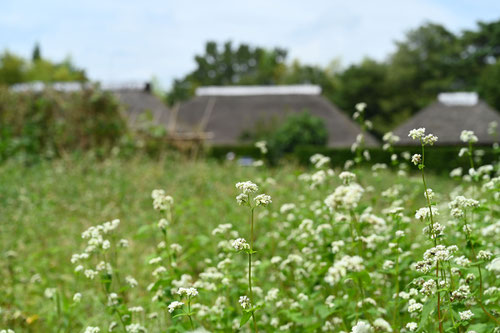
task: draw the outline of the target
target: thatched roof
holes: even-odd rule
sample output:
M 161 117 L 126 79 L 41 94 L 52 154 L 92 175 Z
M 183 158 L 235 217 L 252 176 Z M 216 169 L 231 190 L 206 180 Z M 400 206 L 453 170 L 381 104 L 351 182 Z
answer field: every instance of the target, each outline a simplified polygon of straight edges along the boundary
M 329 135 L 328 146 L 335 147 L 349 147 L 355 140 L 361 129 L 351 119 L 319 94 L 319 90 L 312 86 L 301 87 L 297 86 L 281 86 L 277 87 L 216 87 L 204 88 L 198 91 L 198 96 L 180 105 L 177 118 L 179 123 L 187 124 L 200 131 L 208 132 L 212 134 L 211 144 L 239 144 L 242 133 L 255 131 L 255 127 L 266 123 L 273 125 L 283 121 L 287 115 L 307 110 L 313 115 L 324 120 Z M 377 140 L 369 134 L 366 134 L 366 145 L 371 146 L 377 145 Z
M 128 117 L 129 121 L 132 126 L 136 125 L 140 115 L 146 112 L 151 112 L 155 123 L 167 125 L 168 124 L 170 115 L 169 110 L 161 100 L 150 92 L 144 89 L 138 89 L 127 88 L 123 89 L 110 90 L 116 97 L 119 102 L 124 108 Z
M 414 116 L 397 128 L 393 132 L 400 137 L 399 145 L 415 145 L 419 143 L 408 137 L 409 131 L 415 128 L 426 127 L 426 132 L 434 134 L 439 138 L 437 144 L 444 145 L 450 145 L 463 144 L 460 140 L 460 135 L 462 130 L 472 130 L 478 138 L 478 144 L 486 145 L 494 143 L 494 138 L 487 133 L 489 123 L 496 120 L 500 125 L 500 114 L 483 101 L 476 98 L 461 99 L 468 94 L 442 94 L 437 102 L 420 111 Z M 449 95 L 454 95 L 458 98 L 456 104 L 452 99 L 448 99 Z

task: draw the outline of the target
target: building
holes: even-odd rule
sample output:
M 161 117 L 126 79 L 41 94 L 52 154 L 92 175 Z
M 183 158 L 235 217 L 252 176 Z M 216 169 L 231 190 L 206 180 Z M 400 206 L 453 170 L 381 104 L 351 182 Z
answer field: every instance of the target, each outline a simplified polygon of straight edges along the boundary
M 194 98 L 180 105 L 177 114 L 177 123 L 183 124 L 190 127 L 195 131 L 208 133 L 209 143 L 215 145 L 234 145 L 242 142 L 242 136 L 246 133 L 254 131 L 258 125 L 274 126 L 283 121 L 288 115 L 305 111 L 324 120 L 329 135 L 328 146 L 333 147 L 349 147 L 356 139 L 357 135 L 361 132 L 360 127 L 345 114 L 320 95 L 321 87 L 310 85 L 292 85 L 290 86 L 246 86 L 204 87 L 198 88 Z M 365 140 L 367 146 L 377 146 L 377 140 L 367 132 Z
M 460 140 L 460 135 L 463 130 L 472 130 L 478 138 L 478 145 L 489 145 L 499 140 L 488 133 L 488 128 L 493 121 L 500 125 L 500 114 L 495 110 L 490 107 L 487 103 L 480 99 L 476 93 L 466 92 L 456 92 L 454 93 L 442 93 L 438 95 L 437 101 L 420 111 L 403 124 L 396 128 L 393 132 L 401 138 L 398 144 L 403 146 L 420 144 L 408 137 L 409 131 L 415 128 L 426 128 L 426 132 L 434 134 L 439 138 L 437 144 L 442 145 L 454 145 L 463 144 Z

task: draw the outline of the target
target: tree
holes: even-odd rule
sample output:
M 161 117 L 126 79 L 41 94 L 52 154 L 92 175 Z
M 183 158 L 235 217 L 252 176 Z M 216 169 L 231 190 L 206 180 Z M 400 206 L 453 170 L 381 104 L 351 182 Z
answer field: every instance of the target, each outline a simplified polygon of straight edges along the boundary
M 40 44 L 36 43 L 32 54 L 32 62 L 36 62 L 42 59 L 40 46 L 38 45 Z
M 0 84 L 4 84 L 9 85 L 25 81 L 25 75 L 26 65 L 25 60 L 7 51 L 5 51 L 0 57 Z
M 280 48 L 276 48 L 269 50 L 259 47 L 252 47 L 246 44 L 242 44 L 234 48 L 231 42 L 227 42 L 220 48 L 215 41 L 206 42 L 204 54 L 195 56 L 196 68 L 193 72 L 187 74 L 184 78 L 175 80 L 172 88 L 167 97 L 169 105 L 193 96 L 197 87 L 209 85 L 270 85 L 279 83 L 286 69 L 285 62 L 287 54 L 286 50 Z

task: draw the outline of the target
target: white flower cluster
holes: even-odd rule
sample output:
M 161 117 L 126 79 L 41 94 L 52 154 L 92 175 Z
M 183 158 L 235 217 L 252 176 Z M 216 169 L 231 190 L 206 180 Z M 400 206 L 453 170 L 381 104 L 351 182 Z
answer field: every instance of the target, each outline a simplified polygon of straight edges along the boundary
M 477 136 L 475 135 L 473 131 L 467 130 L 463 130 L 460 135 L 460 139 L 462 142 L 469 143 L 476 143 L 478 140 Z
M 87 326 L 84 332 L 85 333 L 98 333 L 100 332 L 100 328 L 98 327 Z
M 267 142 L 265 141 L 258 141 L 255 143 L 255 147 L 256 147 L 260 150 L 261 154 L 266 154 L 268 151 L 267 146 Z
M 165 193 L 165 191 L 161 189 L 156 189 L 152 191 L 153 206 L 155 210 L 164 211 L 170 209 L 174 202 L 173 198 Z
M 419 129 L 414 129 L 410 131 L 408 136 L 415 140 L 419 140 L 423 145 L 433 145 L 438 139 L 438 137 L 432 134 L 425 135 L 425 128 L 417 128 Z
M 330 267 L 325 277 L 325 281 L 332 286 L 338 283 L 342 278 L 346 276 L 347 272 L 361 272 L 364 268 L 363 262 L 363 258 L 357 256 L 353 256 L 345 255 L 339 260 L 334 262 L 333 266 Z
M 432 211 L 432 216 L 434 217 L 439 215 L 439 212 L 437 208 L 433 206 L 432 205 L 430 210 L 428 207 L 424 207 L 417 210 L 415 214 L 415 218 L 419 220 L 425 220 L 430 218 Z
M 250 246 L 245 239 L 241 238 L 238 238 L 232 242 L 232 247 L 236 249 L 238 251 L 247 250 L 251 247 Z
M 350 183 L 352 184 L 338 186 L 333 193 L 328 196 L 323 202 L 331 209 L 343 208 L 346 209 L 352 209 L 356 208 L 364 192 L 364 190 L 359 184 L 355 183 Z
M 244 194 L 248 195 L 249 194 L 254 193 L 258 191 L 258 186 L 254 183 L 250 181 L 247 181 L 243 182 L 239 182 L 234 186 L 238 189 Z
M 422 162 L 422 158 L 421 154 L 413 154 L 411 158 L 411 162 L 415 165 L 417 165 L 421 163 Z
M 373 329 L 370 325 L 370 324 L 364 321 L 358 321 L 352 328 L 352 329 L 351 333 L 372 333 L 373 331 Z
M 312 163 L 316 168 L 320 168 L 330 163 L 330 158 L 321 154 L 315 154 L 310 157 L 311 164 Z
M 254 199 L 256 206 L 266 206 L 273 202 L 272 201 L 271 196 L 264 194 L 258 194 Z
M 174 301 L 168 305 L 168 312 L 171 313 L 175 310 L 184 306 L 184 302 Z
M 475 314 L 471 311 L 469 310 L 465 310 L 467 311 L 459 312 L 460 320 L 465 321 L 470 320 L 474 315 Z
M 193 287 L 188 288 L 184 288 L 182 287 L 178 289 L 177 294 L 181 296 L 185 295 L 188 297 L 194 297 L 198 295 L 198 292 L 196 288 L 191 288 Z
M 240 306 L 244 309 L 246 309 L 250 308 L 251 304 L 249 298 L 246 296 L 240 296 L 239 301 Z
M 133 323 L 126 326 L 125 329 L 127 333 L 143 333 L 147 332 L 147 329 L 141 325 L 137 323 Z

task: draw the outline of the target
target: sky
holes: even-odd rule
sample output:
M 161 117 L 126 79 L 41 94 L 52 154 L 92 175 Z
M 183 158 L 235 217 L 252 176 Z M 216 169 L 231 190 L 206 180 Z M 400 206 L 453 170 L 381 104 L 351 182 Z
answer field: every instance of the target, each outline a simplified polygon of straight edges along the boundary
M 43 57 L 58 61 L 69 56 L 78 67 L 84 68 L 91 79 L 111 83 L 148 81 L 155 76 L 166 89 L 174 78 L 179 78 L 195 68 L 194 56 L 203 52 L 206 41 L 213 40 L 221 43 L 230 40 L 235 44 L 246 43 L 257 46 L 286 48 L 289 52 L 289 60 L 297 59 L 304 63 L 325 66 L 337 58 L 343 66 L 358 62 L 367 56 L 383 61 L 394 49 L 394 41 L 403 39 L 405 32 L 427 21 L 443 24 L 453 32 L 474 28 L 477 21 L 491 21 L 500 19 L 500 0 L 313 0 L 257 0 L 247 1 L 225 0 L 174 0 L 83 0 L 79 1 L 61 0 L 0 0 L 0 52 L 6 49 L 29 58 L 36 42 L 40 43 Z

